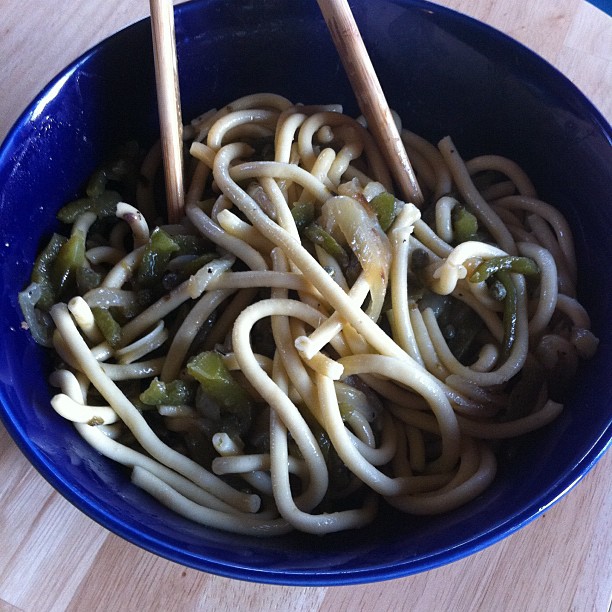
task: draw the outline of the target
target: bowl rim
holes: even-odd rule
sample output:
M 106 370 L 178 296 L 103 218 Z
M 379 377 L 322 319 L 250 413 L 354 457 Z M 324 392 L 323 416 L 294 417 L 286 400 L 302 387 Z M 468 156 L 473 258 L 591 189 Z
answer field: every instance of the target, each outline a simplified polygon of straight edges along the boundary
M 74 506 L 93 520 L 116 535 L 152 553 L 179 564 L 216 575 L 244 581 L 290 586 L 334 586 L 370 583 L 404 577 L 439 567 L 457 561 L 496 543 L 527 525 L 553 506 L 582 480 L 612 445 L 612 420 L 573 467 L 557 479 L 553 485 L 543 492 L 520 512 L 507 517 L 491 528 L 457 545 L 442 548 L 433 553 L 410 560 L 395 562 L 360 570 L 286 570 L 276 571 L 220 561 L 171 546 L 161 540 L 137 531 L 120 518 L 107 513 L 87 498 L 57 472 L 41 451 L 31 443 L 25 430 L 13 417 L 10 400 L 0 387 L 0 418 L 10 436 L 27 459 L 52 487 Z M 522 43 L 491 26 L 458 11 L 423 0 L 383 0 L 407 8 L 444 16 L 469 27 L 479 29 L 497 42 L 514 47 L 521 56 L 556 74 L 589 113 L 591 119 L 612 146 L 612 127 L 594 103 L 558 69 L 545 59 Z M 118 38 L 129 35 L 134 30 L 149 27 L 150 17 L 144 17 L 105 38 L 80 55 L 53 77 L 34 97 L 11 127 L 0 145 L 0 167 L 4 165 L 13 143 L 42 100 L 47 97 L 84 63 Z M 198 10 L 200 6 L 208 4 L 210 0 L 193 0 L 174 7 L 175 15 L 182 16 Z

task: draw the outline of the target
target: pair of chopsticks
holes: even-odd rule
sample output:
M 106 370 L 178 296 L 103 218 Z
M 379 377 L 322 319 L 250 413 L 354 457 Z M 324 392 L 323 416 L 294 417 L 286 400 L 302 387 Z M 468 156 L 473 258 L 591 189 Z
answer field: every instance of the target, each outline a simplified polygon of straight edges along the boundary
M 317 0 L 350 81 L 360 108 L 389 166 L 401 197 L 420 206 L 423 201 L 423 196 L 382 89 L 350 8 L 347 0 Z M 156 81 L 169 222 L 175 223 L 182 219 L 184 207 L 182 128 L 173 6 L 172 0 L 150 0 Z

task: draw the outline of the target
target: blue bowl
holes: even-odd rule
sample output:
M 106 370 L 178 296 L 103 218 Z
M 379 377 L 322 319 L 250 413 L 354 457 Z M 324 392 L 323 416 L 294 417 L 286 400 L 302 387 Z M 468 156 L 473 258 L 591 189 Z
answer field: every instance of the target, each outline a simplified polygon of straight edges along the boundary
M 612 129 L 582 94 L 563 76 L 537 56 L 500 33 L 454 12 L 415 0 L 382 1 L 354 0 L 352 5 L 391 106 L 398 110 L 407 126 L 434 142 L 449 133 L 464 156 L 493 152 L 508 156 L 528 169 L 543 199 L 554 202 L 567 216 L 575 232 L 580 272 L 579 297 L 591 314 L 594 331 L 601 341 L 597 356 L 582 367 L 564 414 L 547 428 L 507 445 L 496 481 L 482 496 L 458 510 L 435 518 L 413 518 L 386 509 L 374 525 L 360 532 L 334 534 L 319 538 L 297 533 L 266 541 L 207 529 L 174 515 L 130 483 L 129 474 L 88 447 L 68 424 L 50 409 L 46 356 L 22 328 L 16 293 L 27 283 L 34 255 L 57 225 L 55 214 L 60 205 L 76 196 L 92 169 L 120 143 L 131 137 L 146 145 L 155 139 L 157 124 L 150 28 L 147 20 L 125 29 L 78 59 L 46 87 L 19 119 L 0 149 L 0 285 L 2 289 L 0 345 L 0 414 L 9 432 L 29 460 L 58 491 L 90 517 L 130 542 L 184 565 L 237 579 L 295 585 L 331 585 L 369 582 L 409 575 L 457 560 L 495 542 L 534 519 L 577 483 L 602 455 L 612 440 L 611 384 L 612 351 L 612 275 L 603 274 L 612 259 L 612 203 Z M 175 12 L 184 118 L 247 93 L 270 90 L 302 102 L 342 102 L 349 113 L 358 114 L 354 98 L 314 0 L 268 0 L 250 5 L 222 0 L 202 0 L 180 5 Z

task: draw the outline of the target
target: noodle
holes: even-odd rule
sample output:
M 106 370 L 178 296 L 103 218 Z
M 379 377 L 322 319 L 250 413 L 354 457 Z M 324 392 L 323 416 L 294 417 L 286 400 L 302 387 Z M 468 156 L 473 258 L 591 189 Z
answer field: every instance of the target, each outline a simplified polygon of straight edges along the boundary
M 156 226 L 154 180 L 160 160 L 159 144 L 138 159 L 145 182 L 132 192 L 137 206 L 121 201 L 106 210 L 86 198 L 83 211 L 71 202 L 59 214 L 71 227 L 66 238 L 55 236 L 35 266 L 31 285 L 18 296 L 34 337 L 55 348 L 57 367 L 49 381 L 59 390 L 50 403 L 98 453 L 132 470 L 132 482 L 176 513 L 205 526 L 258 536 L 276 536 L 295 529 L 316 535 L 362 527 L 374 521 L 381 500 L 406 514 L 440 514 L 469 503 L 489 487 L 497 470 L 491 441 L 519 436 L 550 424 L 563 410 L 558 381 L 572 379 L 580 360 L 591 357 L 598 346 L 586 311 L 575 298 L 577 268 L 572 237 L 562 214 L 540 200 L 527 174 L 513 161 L 491 154 L 464 161 L 449 137 L 435 146 L 406 129 L 400 132 L 429 200 L 421 209 L 392 195 L 390 175 L 364 121 L 345 116 L 340 105 L 301 106 L 275 94 L 253 94 L 195 118 L 184 130 L 193 163 L 188 178 L 185 217 L 179 224 Z

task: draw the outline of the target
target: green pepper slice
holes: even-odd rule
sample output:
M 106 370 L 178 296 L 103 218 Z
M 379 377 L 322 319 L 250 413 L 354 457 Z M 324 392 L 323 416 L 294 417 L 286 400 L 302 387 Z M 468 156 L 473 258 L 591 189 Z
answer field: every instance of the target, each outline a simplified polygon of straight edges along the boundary
M 49 347 L 53 346 L 52 339 L 54 326 L 51 317 L 37 307 L 42 295 L 42 287 L 33 281 L 27 288 L 18 293 L 18 299 L 24 319 L 33 338 L 37 343 L 43 346 Z
M 496 272 L 496 276 L 503 285 L 507 294 L 504 299 L 503 322 L 503 326 L 504 332 L 502 344 L 502 357 L 507 358 L 510 353 L 516 337 L 516 332 L 518 316 L 517 312 L 518 306 L 518 296 L 516 288 L 509 271 L 503 269 Z
M 93 197 L 80 198 L 69 203 L 60 209 L 57 215 L 58 220 L 64 223 L 71 224 L 82 214 L 90 211 L 95 213 L 98 218 L 107 218 L 114 217 L 116 212 L 116 206 L 121 200 L 120 194 L 114 191 L 108 190 L 97 196 Z
M 507 270 L 514 273 L 518 273 L 526 275 L 534 275 L 539 273 L 539 269 L 536 263 L 533 259 L 526 257 L 508 255 L 491 258 L 481 263 L 472 274 L 469 280 L 474 283 L 484 281 L 492 275 L 500 271 Z
M 152 233 L 147 244 L 137 273 L 136 280 L 139 287 L 144 288 L 148 288 L 152 287 L 161 281 L 162 276 L 173 254 L 179 251 L 180 247 L 172 238 L 169 234 L 160 228 L 156 228 Z
M 314 221 L 315 213 L 314 204 L 310 201 L 305 201 L 301 202 L 297 202 L 291 210 L 292 215 L 299 233 L 301 234 L 305 229 L 308 226 Z
M 57 297 L 67 293 L 75 284 L 77 270 L 85 265 L 85 234 L 79 230 L 75 230 L 68 240 L 61 246 L 53 263 L 51 270 L 51 278 Z
M 56 301 L 56 293 L 53 282 L 51 277 L 52 273 L 53 264 L 62 246 L 67 242 L 67 238 L 58 234 L 54 233 L 48 243 L 35 260 L 31 277 L 31 281 L 40 287 L 40 295 L 37 301 L 37 307 L 44 311 L 48 311 Z
M 341 267 L 345 268 L 349 263 L 349 258 L 343 247 L 337 242 L 334 237 L 316 223 L 312 223 L 305 228 L 304 233 L 305 237 L 309 239 L 312 243 L 321 247 L 339 263 Z
M 253 403 L 248 393 L 235 379 L 224 363 L 221 354 L 215 351 L 204 351 L 190 359 L 187 363 L 187 371 L 201 386 L 203 391 L 220 406 L 221 412 L 228 416 L 231 423 L 230 429 L 236 428 L 238 433 L 243 434 L 249 429 L 251 423 Z
M 476 216 L 471 213 L 463 206 L 455 206 L 452 211 L 451 216 L 451 221 L 453 228 L 453 234 L 454 242 L 457 244 L 474 239 L 478 231 L 478 222 Z
M 377 216 L 380 225 L 383 231 L 387 231 L 397 216 L 396 203 L 394 195 L 388 192 L 382 192 L 370 200 L 369 204 Z
M 156 406 L 163 405 L 178 405 L 189 404 L 193 399 L 193 389 L 185 382 L 179 379 L 166 383 L 155 377 L 151 382 L 148 388 L 140 394 L 139 398 L 144 404 Z
M 97 307 L 92 307 L 92 312 L 96 324 L 105 339 L 112 348 L 118 348 L 121 344 L 122 335 L 120 326 L 108 309 Z

